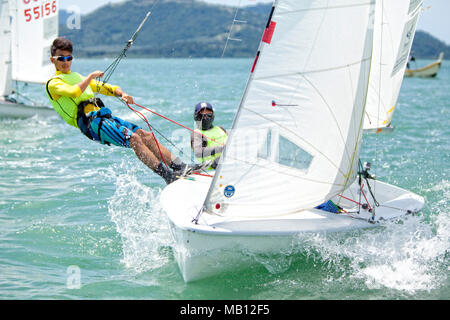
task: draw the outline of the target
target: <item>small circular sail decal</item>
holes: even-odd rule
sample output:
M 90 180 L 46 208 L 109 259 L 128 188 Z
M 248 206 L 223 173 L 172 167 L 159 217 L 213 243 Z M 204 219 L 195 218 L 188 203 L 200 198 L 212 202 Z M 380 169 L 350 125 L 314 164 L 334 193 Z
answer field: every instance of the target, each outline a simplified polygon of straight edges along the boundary
M 225 197 L 230 198 L 235 194 L 235 188 L 236 187 L 229 185 L 225 187 L 224 192 Z

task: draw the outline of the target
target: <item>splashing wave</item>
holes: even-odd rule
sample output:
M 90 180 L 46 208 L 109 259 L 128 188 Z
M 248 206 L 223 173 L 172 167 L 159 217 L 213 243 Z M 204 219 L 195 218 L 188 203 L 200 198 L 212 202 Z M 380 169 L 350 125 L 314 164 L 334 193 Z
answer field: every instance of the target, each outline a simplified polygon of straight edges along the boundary
M 116 224 L 116 229 L 122 239 L 123 253 L 123 257 L 122 261 L 127 268 L 131 268 L 138 273 L 156 269 L 166 264 L 171 257 L 170 253 L 163 249 L 171 246 L 171 237 L 168 222 L 166 217 L 163 213 L 159 203 L 159 197 L 160 189 L 152 189 L 140 183 L 133 174 L 126 173 L 118 175 L 115 182 L 116 186 L 116 191 L 113 197 L 108 201 L 108 210 L 111 216 L 112 221 Z
M 446 282 L 448 266 L 449 242 L 450 231 L 448 214 L 441 213 L 433 223 L 426 223 L 423 217 L 410 217 L 400 222 L 387 223 L 383 227 L 350 234 L 319 234 L 303 236 L 302 240 L 309 255 L 315 256 L 319 255 L 321 262 L 328 263 L 331 268 L 338 269 L 351 278 L 364 281 L 368 289 L 377 289 L 386 288 L 404 291 L 411 294 L 420 291 L 431 291 Z

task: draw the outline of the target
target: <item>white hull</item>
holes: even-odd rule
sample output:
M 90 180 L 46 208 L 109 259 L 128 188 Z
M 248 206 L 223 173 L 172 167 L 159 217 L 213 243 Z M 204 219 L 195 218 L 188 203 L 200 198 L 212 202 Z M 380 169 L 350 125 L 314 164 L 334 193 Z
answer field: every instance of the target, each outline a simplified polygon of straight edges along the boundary
M 271 254 L 289 251 L 294 245 L 298 247 L 298 235 L 302 233 L 331 232 L 339 232 L 357 229 L 374 227 L 384 220 L 389 220 L 399 218 L 408 214 L 418 212 L 424 206 L 424 199 L 410 192 L 382 182 L 377 182 L 375 193 L 380 205 L 376 210 L 375 220 L 371 222 L 373 216 L 369 211 L 361 209 L 360 213 L 346 214 L 337 214 L 315 209 L 308 210 L 282 215 L 277 215 L 261 218 L 237 217 L 223 217 L 202 213 L 197 224 L 193 222 L 199 211 L 206 196 L 211 178 L 195 177 L 195 181 L 185 180 L 179 180 L 171 184 L 164 189 L 161 196 L 162 205 L 168 216 L 173 236 L 176 244 L 175 249 L 176 259 L 185 282 L 201 279 L 236 267 L 242 263 L 248 263 L 249 254 Z M 358 210 L 354 203 L 340 197 L 333 200 L 349 212 Z M 357 198 L 359 187 L 356 182 L 343 196 L 347 198 Z M 365 195 L 369 198 L 369 191 L 364 189 Z
M 391 134 L 395 129 L 396 128 L 391 125 L 390 125 L 386 127 L 375 127 L 371 128 L 371 127 L 364 128 L 364 132 L 369 133 L 373 133 L 380 134 L 378 133 Z
M 45 117 L 56 116 L 54 109 L 46 106 L 32 106 L 28 105 L 9 102 L 10 101 L 0 100 L 0 118 L 26 118 L 36 116 L 36 115 Z

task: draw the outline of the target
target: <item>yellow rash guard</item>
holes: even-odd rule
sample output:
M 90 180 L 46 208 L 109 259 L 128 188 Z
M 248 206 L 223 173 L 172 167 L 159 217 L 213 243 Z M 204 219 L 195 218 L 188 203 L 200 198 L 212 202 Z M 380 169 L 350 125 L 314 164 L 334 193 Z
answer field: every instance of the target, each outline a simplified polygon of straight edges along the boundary
M 75 99 L 81 96 L 83 92 L 81 90 L 78 84 L 71 85 L 63 81 L 61 78 L 55 77 L 50 81 L 48 85 L 48 89 L 51 95 L 54 100 L 58 100 L 62 96 Z M 97 92 L 103 95 L 114 96 L 115 90 L 120 86 L 115 86 L 108 84 L 103 84 L 103 82 L 95 80 L 92 80 L 89 85 L 89 86 L 93 93 Z M 88 105 L 85 109 L 85 113 L 88 113 L 92 111 L 98 110 L 99 108 L 93 105 Z M 63 74 L 61 71 L 57 71 L 56 76 Z M 81 76 L 82 81 L 87 77 Z M 68 75 L 72 73 L 69 71 Z
M 49 90 L 55 100 L 57 100 L 62 96 L 70 97 L 75 98 L 79 97 L 82 93 L 82 92 L 78 84 L 74 85 L 70 85 L 66 83 L 61 79 L 55 78 L 49 83 Z M 103 82 L 95 80 L 92 80 L 89 85 L 93 92 L 97 92 L 103 95 L 114 96 L 115 90 L 120 87 L 107 84 L 103 84 Z M 62 74 L 62 71 L 57 71 L 56 75 Z M 83 80 L 87 77 L 81 76 Z M 100 91 L 97 90 L 100 88 Z

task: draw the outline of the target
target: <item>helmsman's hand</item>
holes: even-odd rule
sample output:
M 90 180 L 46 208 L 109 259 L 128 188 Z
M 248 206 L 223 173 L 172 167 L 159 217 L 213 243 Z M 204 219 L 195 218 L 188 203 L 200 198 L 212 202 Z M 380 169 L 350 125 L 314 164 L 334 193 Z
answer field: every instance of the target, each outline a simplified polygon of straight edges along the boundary
M 125 102 L 132 105 L 134 104 L 134 100 L 132 96 L 130 96 L 126 93 L 124 93 L 126 92 L 122 93 L 121 99 Z
M 99 78 L 103 77 L 104 73 L 105 72 L 99 71 L 94 71 L 96 72 L 92 72 L 90 75 L 91 78 Z

